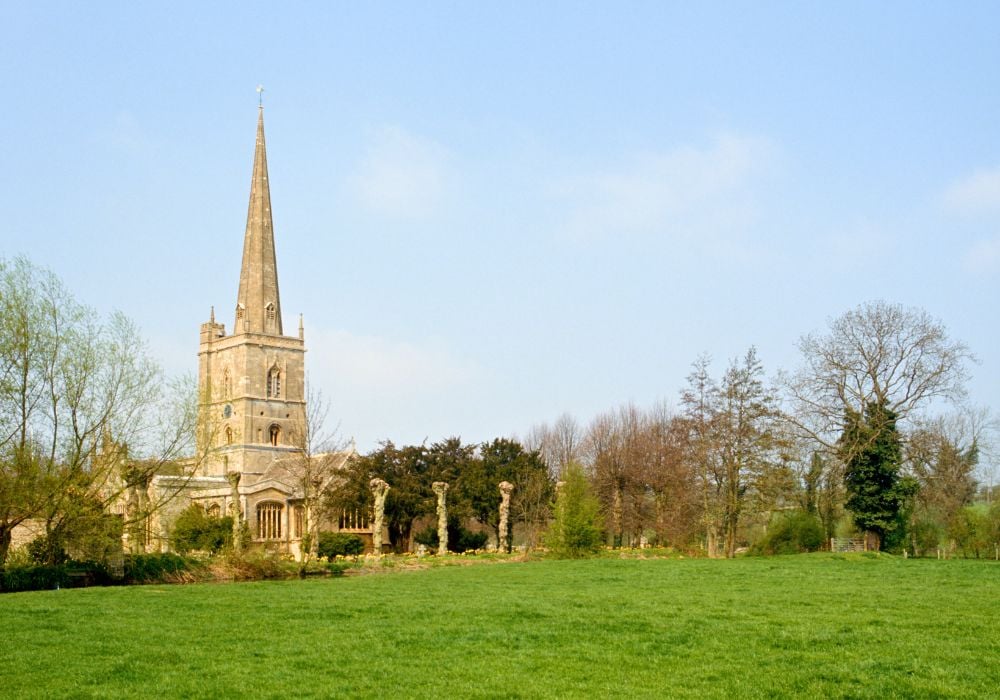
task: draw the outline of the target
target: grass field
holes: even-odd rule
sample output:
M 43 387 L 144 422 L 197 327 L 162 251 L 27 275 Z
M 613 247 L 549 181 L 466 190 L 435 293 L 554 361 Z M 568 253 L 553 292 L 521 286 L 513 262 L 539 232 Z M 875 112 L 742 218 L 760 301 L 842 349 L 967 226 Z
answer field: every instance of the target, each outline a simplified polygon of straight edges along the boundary
M 20 593 L 0 596 L 0 697 L 606 697 L 802 696 L 827 697 L 1000 697 L 1000 566 L 992 562 L 917 560 L 824 554 L 765 559 L 545 561 L 450 567 L 333 579 L 213 585 L 147 586 Z

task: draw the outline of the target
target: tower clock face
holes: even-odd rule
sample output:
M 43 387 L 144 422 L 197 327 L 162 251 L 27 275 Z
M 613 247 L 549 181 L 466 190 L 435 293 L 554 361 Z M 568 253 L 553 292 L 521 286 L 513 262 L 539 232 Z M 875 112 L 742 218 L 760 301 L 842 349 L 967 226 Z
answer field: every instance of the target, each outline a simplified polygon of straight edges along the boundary
M 233 410 L 231 404 L 226 404 L 223 409 L 223 414 L 224 418 L 230 418 L 232 414 Z

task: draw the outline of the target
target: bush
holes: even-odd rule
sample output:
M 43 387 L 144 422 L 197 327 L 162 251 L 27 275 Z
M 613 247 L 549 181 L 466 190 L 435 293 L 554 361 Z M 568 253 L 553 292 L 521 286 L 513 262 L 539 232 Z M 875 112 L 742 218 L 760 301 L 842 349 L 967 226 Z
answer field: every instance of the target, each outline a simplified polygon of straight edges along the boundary
M 210 517 L 199 504 L 192 504 L 181 513 L 175 522 L 172 534 L 172 542 L 175 549 L 182 554 L 194 550 L 216 553 L 224 547 L 230 546 L 232 542 L 233 520 L 231 516 L 221 517 Z
M 792 554 L 806 552 L 818 551 L 822 546 L 825 540 L 824 530 L 819 520 L 813 515 L 804 511 L 793 511 L 776 517 L 769 528 L 767 535 L 751 549 L 751 553 L 760 555 Z
M 948 526 L 948 534 L 952 539 L 957 550 L 964 558 L 973 558 L 988 557 L 993 554 L 995 528 L 990 516 L 990 511 L 981 505 L 965 506 L 955 514 Z
M 0 590 L 8 592 L 55 589 L 68 586 L 69 578 L 65 565 L 30 565 L 10 567 L 0 571 Z
M 934 553 L 944 539 L 944 530 L 939 523 L 930 519 L 923 519 L 917 521 L 913 526 L 910 534 L 915 556 L 923 556 L 929 553 Z
M 321 531 L 318 537 L 318 546 L 317 550 L 318 556 L 332 559 L 338 556 L 353 556 L 360 555 L 364 550 L 364 541 L 358 536 L 346 533 Z
M 56 536 L 44 534 L 37 537 L 27 544 L 27 551 L 32 561 L 39 565 L 59 566 L 67 562 L 69 557 L 64 548 L 61 539 Z
M 146 554 L 126 555 L 124 563 L 124 578 L 127 583 L 142 583 L 171 582 L 176 580 L 195 567 L 192 561 L 173 553 L 152 553 Z

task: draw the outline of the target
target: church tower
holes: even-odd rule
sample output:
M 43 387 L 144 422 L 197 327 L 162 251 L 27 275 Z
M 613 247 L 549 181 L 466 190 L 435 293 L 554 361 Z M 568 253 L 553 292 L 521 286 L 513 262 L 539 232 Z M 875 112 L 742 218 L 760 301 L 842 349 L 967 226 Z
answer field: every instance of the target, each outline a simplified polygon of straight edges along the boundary
M 304 330 L 300 319 L 298 337 L 284 336 L 283 332 L 263 121 L 263 108 L 259 106 L 252 178 L 239 284 L 235 307 L 233 332 L 227 336 L 224 324 L 215 321 L 214 307 L 209 321 L 201 325 L 199 356 L 199 454 L 207 455 L 197 472 L 202 476 L 219 476 L 238 471 L 244 484 L 254 483 L 275 460 L 303 451 L 306 417 L 304 369 Z

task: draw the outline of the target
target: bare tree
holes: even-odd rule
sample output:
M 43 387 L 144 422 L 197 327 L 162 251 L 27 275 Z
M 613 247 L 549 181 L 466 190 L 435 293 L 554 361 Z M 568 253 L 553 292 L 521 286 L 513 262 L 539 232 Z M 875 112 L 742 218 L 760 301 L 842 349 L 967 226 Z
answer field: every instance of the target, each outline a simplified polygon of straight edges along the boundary
M 320 525 L 331 517 L 330 499 L 326 497 L 328 492 L 335 487 L 343 465 L 343 456 L 337 452 L 343 447 L 337 436 L 339 427 L 330 429 L 328 423 L 330 406 L 320 391 L 315 388 L 306 378 L 306 412 L 304 424 L 298 430 L 298 440 L 299 454 L 293 458 L 290 467 L 302 493 L 303 524 L 301 560 L 303 567 L 310 556 L 317 553 Z
M 861 413 L 871 403 L 882 405 L 904 422 L 919 408 L 937 399 L 959 401 L 965 397 L 965 384 L 968 378 L 967 364 L 975 359 L 965 344 L 950 339 L 943 324 L 922 310 L 874 300 L 831 320 L 828 333 L 803 335 L 799 343 L 803 364 L 797 372 L 783 379 L 791 404 L 791 414 L 798 428 L 831 451 L 843 429 L 845 410 L 850 409 Z
M 995 425 L 986 409 L 966 409 L 959 412 L 929 420 L 919 420 L 906 442 L 907 467 L 920 482 L 921 489 L 917 497 L 917 517 L 932 519 L 945 528 L 962 507 L 972 502 L 976 492 L 977 468 L 984 450 L 989 450 Z
M 548 467 L 552 477 L 558 479 L 566 466 L 572 462 L 579 462 L 582 456 L 584 433 L 576 419 L 570 413 L 562 413 L 552 425 L 542 423 L 532 427 L 522 442 L 529 451 L 538 451 Z

